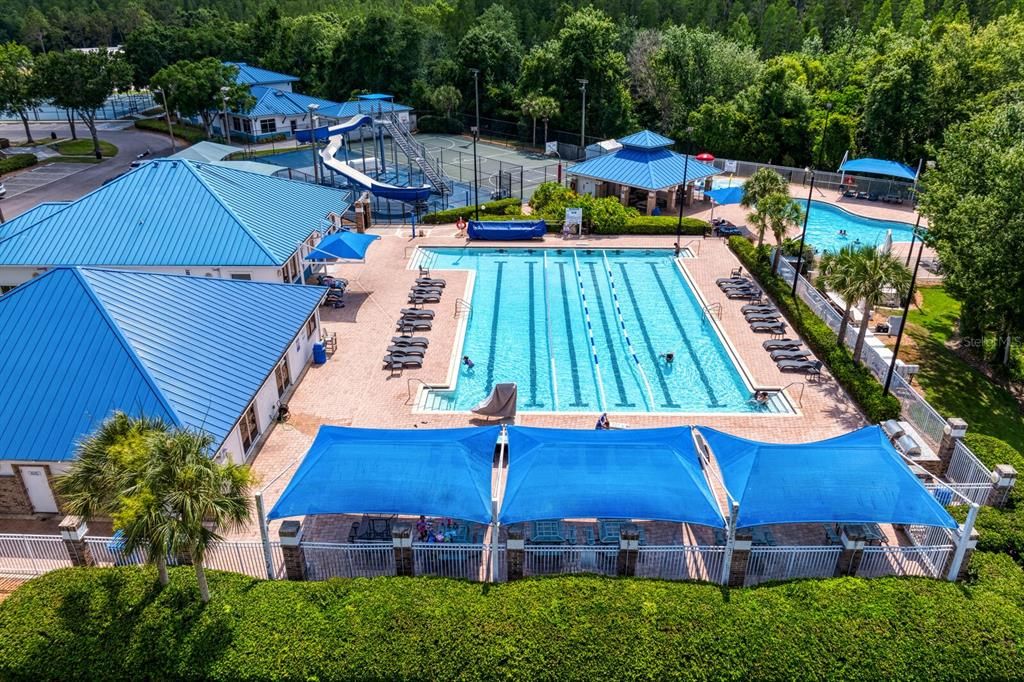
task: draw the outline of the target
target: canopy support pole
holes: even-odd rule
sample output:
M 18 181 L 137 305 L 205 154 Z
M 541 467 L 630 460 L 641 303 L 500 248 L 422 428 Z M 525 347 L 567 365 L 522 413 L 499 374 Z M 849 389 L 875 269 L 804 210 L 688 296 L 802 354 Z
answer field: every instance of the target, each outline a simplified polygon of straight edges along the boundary
M 727 535 L 725 548 L 722 565 L 722 573 L 720 577 L 720 584 L 724 586 L 728 586 L 736 533 L 736 525 L 738 517 L 739 507 L 739 503 L 734 501 L 731 508 L 729 516 L 727 520 Z
M 499 568 L 499 551 L 498 547 L 499 529 L 499 522 L 497 521 L 499 505 L 498 499 L 496 496 L 492 498 L 492 517 L 491 532 L 490 555 L 490 569 L 489 582 L 498 582 Z
M 263 501 L 262 492 L 256 492 L 254 495 L 256 511 L 267 574 L 268 580 L 273 580 L 276 578 L 268 531 L 265 511 Z
M 972 503 L 970 507 L 966 520 L 960 529 L 960 537 L 956 544 L 955 552 L 946 577 L 947 581 L 955 581 L 960 571 L 974 527 L 976 518 L 980 507 L 977 503 Z
M 498 582 L 499 570 L 499 541 L 500 525 L 499 521 L 500 501 L 499 496 L 503 494 L 503 481 L 502 469 L 506 460 L 508 449 L 507 426 L 502 423 L 498 441 L 500 445 L 497 479 L 492 496 L 492 513 L 490 555 L 491 564 L 490 569 L 490 582 Z

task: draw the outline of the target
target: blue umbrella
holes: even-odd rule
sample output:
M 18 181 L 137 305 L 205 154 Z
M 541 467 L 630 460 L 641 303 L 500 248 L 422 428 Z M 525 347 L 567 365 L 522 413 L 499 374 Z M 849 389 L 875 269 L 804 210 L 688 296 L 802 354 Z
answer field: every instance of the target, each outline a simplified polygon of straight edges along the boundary
M 710 198 L 715 203 L 720 205 L 737 204 L 741 202 L 743 194 L 743 190 L 742 186 L 721 188 L 705 192 L 705 196 Z
M 307 261 L 321 261 L 341 259 L 346 260 L 361 260 L 365 258 L 366 252 L 372 242 L 379 239 L 379 235 L 372 235 L 347 231 L 341 231 L 325 237 L 317 246 L 313 247 Z

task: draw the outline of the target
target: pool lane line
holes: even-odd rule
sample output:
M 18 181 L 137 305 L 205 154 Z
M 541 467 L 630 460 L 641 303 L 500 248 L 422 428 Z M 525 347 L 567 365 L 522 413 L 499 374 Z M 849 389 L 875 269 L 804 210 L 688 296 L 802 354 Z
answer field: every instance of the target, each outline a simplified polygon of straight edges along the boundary
M 497 266 L 496 280 L 493 307 L 493 314 L 491 326 L 491 336 L 487 369 L 485 395 L 489 395 L 493 389 L 494 381 L 494 372 L 496 361 L 497 335 L 500 308 L 501 294 L 501 286 L 505 261 L 498 261 Z
M 565 272 L 565 263 L 558 262 L 560 283 L 562 292 L 563 312 L 565 318 L 566 334 L 566 339 L 569 351 L 569 357 L 574 400 L 570 407 L 588 407 L 587 403 L 582 403 L 578 361 L 576 356 L 574 334 L 572 327 L 568 293 Z M 553 349 L 550 350 L 553 358 Z
M 556 364 L 553 349 L 553 342 L 551 330 L 551 323 L 548 278 L 548 265 L 547 250 L 543 252 L 543 261 L 542 278 L 545 319 L 546 340 L 548 351 L 547 353 L 550 365 L 551 390 L 552 402 L 551 408 L 553 412 L 558 412 L 558 388 L 556 368 Z
M 670 313 L 681 335 L 682 340 L 688 352 L 701 380 L 713 406 L 721 406 L 693 346 L 690 341 L 680 318 L 664 283 L 660 276 L 655 263 L 648 263 L 650 267 Z
M 528 260 L 528 294 L 530 303 L 529 307 L 528 320 L 530 346 L 530 399 L 526 407 L 542 407 L 543 405 L 537 402 L 537 373 L 536 338 L 535 271 L 536 263 Z
M 614 276 L 608 259 L 606 250 L 602 250 L 602 260 L 610 288 L 614 310 L 622 337 L 625 341 L 627 353 L 631 356 L 642 379 L 650 407 L 650 411 L 654 411 L 656 404 L 650 383 L 636 353 L 627 329 L 618 296 Z
M 678 408 L 682 406 L 673 400 L 671 393 L 664 374 L 664 368 L 656 363 L 657 373 L 657 378 L 666 400 L 663 404 L 664 407 L 673 408 Z M 618 263 L 627 294 L 639 319 L 639 305 L 626 268 L 625 263 L 620 262 Z M 657 362 L 658 354 L 653 345 L 653 342 L 642 320 L 639 325 L 642 337 L 650 355 Z
M 610 326 L 607 317 L 604 300 L 600 293 L 598 280 L 594 262 L 587 262 L 595 292 L 595 299 L 600 320 L 608 347 L 609 355 L 617 390 L 619 394 L 619 401 L 615 406 L 620 407 L 631 407 L 636 405 L 627 401 L 626 391 L 618 361 L 617 355 L 613 348 L 614 343 Z
M 591 322 L 588 305 L 585 294 L 578 256 L 575 249 L 572 250 L 574 262 L 574 266 L 578 288 L 579 298 L 584 315 L 584 319 L 590 344 L 591 355 L 599 392 L 600 406 L 602 410 L 606 409 L 607 402 L 600 370 L 599 361 L 595 342 L 593 334 L 593 326 Z

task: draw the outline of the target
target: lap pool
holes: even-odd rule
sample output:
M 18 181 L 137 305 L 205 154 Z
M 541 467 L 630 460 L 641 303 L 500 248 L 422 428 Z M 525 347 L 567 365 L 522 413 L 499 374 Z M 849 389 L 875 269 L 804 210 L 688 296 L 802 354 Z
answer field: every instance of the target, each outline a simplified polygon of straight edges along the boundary
M 498 382 L 515 382 L 519 389 L 519 411 L 550 412 L 598 412 L 751 413 L 765 411 L 748 402 L 752 390 L 741 374 L 669 250 L 424 248 L 419 262 L 428 265 L 433 273 L 456 268 L 475 272 L 471 304 L 460 354 L 474 361 L 472 370 L 461 364 L 453 388 L 431 391 L 420 405 L 427 410 L 466 411 L 482 400 Z M 661 356 L 673 352 L 675 360 L 669 365 Z

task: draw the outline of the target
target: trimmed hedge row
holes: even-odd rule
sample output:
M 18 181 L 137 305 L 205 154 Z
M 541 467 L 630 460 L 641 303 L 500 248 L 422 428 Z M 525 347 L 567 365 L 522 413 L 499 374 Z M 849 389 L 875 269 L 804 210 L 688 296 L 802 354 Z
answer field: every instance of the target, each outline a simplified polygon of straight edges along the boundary
M 12 155 L 0 157 L 0 176 L 35 165 L 38 160 L 35 154 L 29 153 L 18 153 Z
M 668 216 L 640 216 L 627 219 L 625 227 L 618 234 L 669 235 L 675 235 L 679 221 L 678 217 Z M 703 236 L 709 229 L 709 223 L 695 218 L 684 217 L 682 221 L 682 234 L 692 236 Z
M 785 583 L 731 591 L 714 585 L 578 576 L 550 577 L 489 586 L 431 578 L 377 578 L 306 583 L 260 581 L 236 574 L 209 572 L 212 602 L 202 607 L 191 568 L 171 568 L 171 585 L 160 591 L 152 569 L 63 569 L 31 581 L 0 604 L 0 678 L 7 680 L 76 679 L 207 679 L 211 680 L 310 679 L 621 679 L 920 680 L 1005 679 L 1018 678 L 1024 658 L 1024 574 L 1007 557 L 975 553 L 971 581 L 963 585 L 925 579 L 841 579 Z
M 179 121 L 172 126 L 174 137 L 181 139 L 193 144 L 206 140 L 207 138 L 205 131 L 200 127 L 187 124 Z M 162 118 L 155 119 L 144 119 L 136 120 L 134 124 L 136 128 L 143 130 L 160 133 L 164 135 L 168 135 L 168 127 L 166 121 Z
M 831 373 L 860 407 L 870 422 L 875 423 L 900 417 L 901 407 L 898 399 L 891 395 L 883 395 L 883 388 L 866 367 L 855 365 L 850 351 L 838 342 L 837 334 L 802 301 L 791 296 L 790 287 L 779 277 L 771 273 L 767 246 L 758 250 L 747 238 L 734 236 L 729 239 L 729 246 L 750 273 L 756 277 L 765 291 L 771 296 L 817 357 L 827 364 Z
M 987 552 L 999 552 L 1007 554 L 1019 563 L 1024 565 L 1024 485 L 1018 483 L 1012 491 L 1006 506 L 1000 509 L 984 506 L 980 509 L 975 526 L 979 534 L 978 548 Z M 966 443 L 975 454 L 986 466 L 993 467 L 998 464 L 1010 464 L 1020 472 L 1024 472 L 1024 456 L 1011 446 L 997 438 L 969 431 L 965 438 Z M 960 506 L 949 510 L 961 523 L 966 517 L 966 507 Z
M 521 218 L 522 201 L 515 197 L 511 198 L 489 201 L 480 204 L 481 219 L 495 219 L 490 216 L 496 216 L 500 219 L 516 220 Z M 422 217 L 421 222 L 425 224 L 440 224 L 455 223 L 461 215 L 468 221 L 472 218 L 475 210 L 473 206 L 466 206 L 438 211 L 426 214 Z

